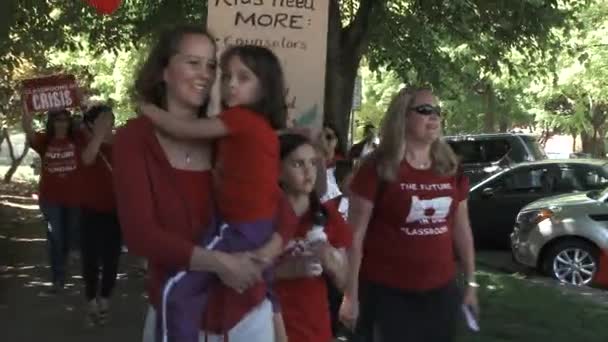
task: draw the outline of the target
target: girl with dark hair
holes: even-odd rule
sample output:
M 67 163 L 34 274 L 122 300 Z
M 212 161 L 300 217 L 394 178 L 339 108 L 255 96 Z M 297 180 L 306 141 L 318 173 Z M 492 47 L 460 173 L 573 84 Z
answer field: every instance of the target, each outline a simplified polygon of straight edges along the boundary
M 285 252 L 278 262 L 275 271 L 277 293 L 282 305 L 287 337 L 290 342 L 329 342 L 333 340 L 326 283 L 324 278 L 328 278 L 338 289 L 345 285 L 347 267 L 345 249 L 351 245 L 352 232 L 334 206 L 321 203 L 315 191 L 317 153 L 309 140 L 299 134 L 285 134 L 280 136 L 281 175 L 280 183 L 299 218 L 299 223 L 293 239 L 288 242 Z
M 284 97 L 285 84 L 281 64 L 273 51 L 257 46 L 239 46 L 228 49 L 221 58 L 222 80 L 222 103 L 226 109 L 216 118 L 180 120 L 154 105 L 144 104 L 141 109 L 143 114 L 151 119 L 160 129 L 175 137 L 197 139 L 219 139 L 217 143 L 217 210 L 211 233 L 205 241 L 207 248 L 231 252 L 252 252 L 262 268 L 268 266 L 281 251 L 283 238 L 275 231 L 275 220 L 281 195 L 278 185 L 279 170 L 278 141 L 275 130 L 284 129 L 287 109 Z M 180 272 L 168 281 L 163 300 L 163 312 L 171 310 L 166 314 L 188 312 L 192 306 L 202 307 L 206 305 L 209 286 L 214 279 L 209 272 Z M 169 331 L 163 328 L 163 333 L 184 341 L 191 341 L 196 332 L 186 328 L 185 319 L 197 321 L 198 316 L 175 314 L 180 320 L 180 328 Z
M 46 131 L 37 133 L 33 128 L 33 114 L 25 109 L 22 118 L 22 126 L 31 147 L 40 155 L 42 167 L 39 184 L 39 204 L 45 220 L 48 224 L 47 237 L 51 270 L 52 292 L 54 293 L 63 289 L 65 285 L 67 256 L 71 249 L 76 249 L 78 239 L 79 221 L 79 173 L 81 165 L 79 156 L 82 149 L 82 139 L 74 130 L 71 114 L 68 110 L 58 110 L 48 112 L 46 122 Z
M 82 153 L 82 180 L 86 186 L 81 196 L 82 218 L 81 249 L 82 257 L 83 277 L 85 285 L 85 296 L 88 305 L 87 322 L 90 326 L 97 325 L 104 325 L 108 319 L 109 309 L 109 300 L 115 285 L 121 251 L 121 238 L 120 227 L 116 211 L 116 207 L 112 177 L 112 152 L 114 117 L 112 108 L 106 105 L 95 105 L 85 112 L 83 120 L 88 142 Z M 101 285 L 99 288 L 100 278 L 101 272 Z

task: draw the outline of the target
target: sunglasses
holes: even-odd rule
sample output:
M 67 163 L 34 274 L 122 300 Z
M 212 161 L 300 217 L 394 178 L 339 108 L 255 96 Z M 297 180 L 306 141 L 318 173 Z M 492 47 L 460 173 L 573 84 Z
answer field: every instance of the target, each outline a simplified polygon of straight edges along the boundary
M 425 104 L 417 106 L 408 108 L 414 111 L 419 114 L 425 116 L 429 116 L 433 114 L 436 114 L 437 116 L 441 116 L 441 110 L 439 106 L 433 106 L 429 104 Z
M 325 136 L 326 140 L 332 140 L 336 139 L 336 136 L 332 134 L 326 134 Z

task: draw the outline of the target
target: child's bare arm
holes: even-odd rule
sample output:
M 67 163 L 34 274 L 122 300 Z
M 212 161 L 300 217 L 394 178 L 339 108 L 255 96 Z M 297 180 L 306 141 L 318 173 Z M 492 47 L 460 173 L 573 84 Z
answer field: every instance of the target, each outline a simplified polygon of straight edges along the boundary
M 283 241 L 282 236 L 275 232 L 272 236 L 270 240 L 263 246 L 253 252 L 256 259 L 262 263 L 267 265 L 271 263 L 278 257 L 282 254 L 283 250 Z
M 160 108 L 154 105 L 148 103 L 140 105 L 140 110 L 141 114 L 149 118 L 157 128 L 171 136 L 182 139 L 212 139 L 222 137 L 228 135 L 228 130 L 222 121 L 217 118 L 195 118 L 187 119 L 179 118 Z
M 273 316 L 275 336 L 275 341 L 278 342 L 288 342 L 288 338 L 283 318 L 281 313 L 275 313 Z

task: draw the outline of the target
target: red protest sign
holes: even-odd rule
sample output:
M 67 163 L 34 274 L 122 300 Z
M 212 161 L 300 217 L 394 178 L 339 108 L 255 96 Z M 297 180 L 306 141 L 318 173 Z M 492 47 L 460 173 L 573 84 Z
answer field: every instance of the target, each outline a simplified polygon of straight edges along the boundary
M 26 107 L 31 112 L 41 112 L 80 106 L 79 103 L 78 89 L 74 75 L 55 75 L 46 77 L 25 80 L 22 82 L 23 88 L 22 97 Z

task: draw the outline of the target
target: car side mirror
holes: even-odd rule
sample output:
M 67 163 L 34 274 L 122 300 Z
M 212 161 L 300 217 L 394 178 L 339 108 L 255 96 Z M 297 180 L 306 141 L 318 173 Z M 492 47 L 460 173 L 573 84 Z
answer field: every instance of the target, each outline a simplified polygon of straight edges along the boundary
M 494 196 L 495 191 L 496 190 L 490 187 L 487 187 L 482 190 L 482 196 L 485 197 L 490 197 Z

